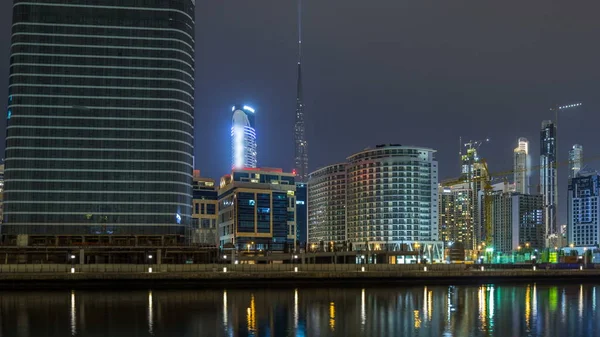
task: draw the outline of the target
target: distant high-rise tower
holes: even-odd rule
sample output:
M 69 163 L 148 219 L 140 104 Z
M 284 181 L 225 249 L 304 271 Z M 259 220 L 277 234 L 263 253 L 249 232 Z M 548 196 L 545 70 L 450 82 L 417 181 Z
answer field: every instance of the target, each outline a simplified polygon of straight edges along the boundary
M 232 161 L 232 169 L 253 168 L 257 168 L 257 149 L 255 125 L 255 111 L 253 108 L 246 105 L 236 105 L 232 107 L 233 114 L 232 118 L 231 137 Z
M 518 138 L 518 147 L 514 149 L 514 180 L 516 188 L 516 192 L 523 194 L 529 194 L 529 174 L 530 164 L 528 152 L 529 143 L 526 138 Z
M 305 135 L 304 109 L 302 92 L 301 49 L 301 45 L 302 41 L 301 36 L 301 0 L 298 0 L 298 52 L 297 95 L 295 123 L 294 131 L 295 141 L 295 170 L 298 182 L 306 182 L 308 179 L 308 146 Z
M 543 121 L 540 136 L 540 181 L 541 193 L 544 198 L 545 219 L 546 235 L 549 237 L 557 235 L 558 231 L 556 215 L 557 205 L 557 194 L 556 159 L 556 126 L 554 122 L 549 120 Z
M 575 178 L 581 170 L 583 166 L 583 145 L 575 144 L 569 152 L 569 170 L 570 168 L 569 178 Z

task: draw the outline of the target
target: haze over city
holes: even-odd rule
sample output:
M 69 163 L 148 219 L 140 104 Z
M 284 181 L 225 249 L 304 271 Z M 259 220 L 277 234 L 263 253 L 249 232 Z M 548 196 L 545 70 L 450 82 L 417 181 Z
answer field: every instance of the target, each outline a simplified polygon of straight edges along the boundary
M 600 7 L 598 2 L 501 1 L 493 2 L 459 1 L 432 3 L 420 1 L 304 0 L 303 71 L 306 131 L 310 149 L 310 170 L 344 160 L 347 156 L 368 146 L 391 142 L 436 148 L 442 179 L 458 176 L 459 135 L 464 141 L 490 138 L 491 142 L 481 147 L 480 154 L 488 160 L 492 172 L 511 170 L 513 149 L 519 136 L 530 139 L 533 165 L 538 165 L 540 121 L 554 118 L 549 109 L 553 104 L 584 102 L 583 108 L 561 115 L 559 123 L 559 160 L 566 160 L 568 148 L 576 142 L 585 146 L 587 157 L 597 156 L 594 126 L 599 122 L 597 93 L 599 73 L 600 46 L 594 42 L 600 33 L 596 15 Z M 229 140 L 230 106 L 240 102 L 252 105 L 257 109 L 258 160 L 261 166 L 280 167 L 289 172 L 293 167 L 293 130 L 296 90 L 297 6 L 295 1 L 262 0 L 258 1 L 196 1 L 196 59 L 195 166 L 206 176 L 218 178 L 230 170 Z M 7 45 L 10 40 L 12 2 L 5 1 L 0 4 L 0 43 Z M 0 50 L 0 77 L 8 78 L 9 48 Z M 559 191 L 564 195 L 567 170 L 560 170 Z M 6 91 L 7 81 L 0 82 L 0 90 Z M 589 162 L 590 168 L 599 163 Z
M 293 0 L 12 0 L 0 2 L 0 90 L 7 92 L 0 170 L 0 336 L 233 336 L 306 337 L 443 336 L 593 336 L 600 328 L 600 312 L 596 307 L 600 273 L 600 155 L 598 148 L 600 56 L 600 2 L 521 1 Z

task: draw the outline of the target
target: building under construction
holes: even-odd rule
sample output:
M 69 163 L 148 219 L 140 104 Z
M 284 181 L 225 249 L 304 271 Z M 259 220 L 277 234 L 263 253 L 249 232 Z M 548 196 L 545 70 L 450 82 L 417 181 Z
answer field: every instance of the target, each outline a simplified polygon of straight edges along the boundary
M 483 141 L 470 141 L 461 145 L 460 157 L 461 165 L 461 174 L 459 178 L 443 182 L 440 187 L 441 191 L 440 202 L 440 224 L 442 235 L 447 246 L 458 243 L 465 247 L 467 256 L 470 256 L 472 251 L 476 250 L 478 245 L 485 241 L 486 232 L 482 215 L 482 195 L 478 192 L 484 189 L 486 182 L 489 178 L 486 162 L 479 158 L 478 150 L 481 145 L 489 140 Z M 465 151 L 461 151 L 464 145 Z

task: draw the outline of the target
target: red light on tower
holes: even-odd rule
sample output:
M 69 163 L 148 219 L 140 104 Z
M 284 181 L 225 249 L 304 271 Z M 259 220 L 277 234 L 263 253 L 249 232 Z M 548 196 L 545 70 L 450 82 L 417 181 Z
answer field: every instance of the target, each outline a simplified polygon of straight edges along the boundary
M 297 174 L 297 173 L 296 169 L 294 169 L 293 168 L 292 173 L 295 177 Z

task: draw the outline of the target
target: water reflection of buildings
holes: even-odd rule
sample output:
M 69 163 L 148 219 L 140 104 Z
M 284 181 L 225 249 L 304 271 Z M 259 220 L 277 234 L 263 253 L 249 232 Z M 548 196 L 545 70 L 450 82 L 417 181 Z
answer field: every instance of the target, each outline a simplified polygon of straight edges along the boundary
M 261 336 L 292 336 L 296 337 L 317 336 L 425 336 L 512 336 L 543 335 L 547 332 L 570 336 L 589 335 L 600 328 L 600 314 L 597 309 L 596 297 L 597 285 L 565 285 L 559 286 L 530 284 L 526 285 L 438 286 L 389 288 L 354 288 L 334 289 L 320 288 L 207 290 L 108 292 L 95 291 L 39 292 L 0 292 L 0 336 L 13 336 L 26 337 L 44 335 L 67 336 L 71 335 L 148 336 Z

